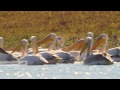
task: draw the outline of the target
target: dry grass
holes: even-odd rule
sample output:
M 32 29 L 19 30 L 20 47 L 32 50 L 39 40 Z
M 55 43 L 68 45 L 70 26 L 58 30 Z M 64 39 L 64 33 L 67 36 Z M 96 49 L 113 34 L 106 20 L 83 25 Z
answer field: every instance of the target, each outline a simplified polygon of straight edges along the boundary
M 5 48 L 13 48 L 17 45 L 20 40 L 24 38 L 28 39 L 33 35 L 35 35 L 39 38 L 37 39 L 41 39 L 47 35 L 51 33 L 55 33 L 64 37 L 65 41 L 66 42 L 64 43 L 69 45 L 73 43 L 78 39 L 83 38 L 85 37 L 87 32 L 90 31 L 94 33 L 95 37 L 96 38 L 99 34 L 104 33 L 108 34 L 109 36 L 109 47 L 119 46 L 120 32 L 120 12 L 118 11 L 0 11 L 0 36 L 4 37 L 5 41 Z M 116 37 L 117 41 L 115 43 L 115 39 Z

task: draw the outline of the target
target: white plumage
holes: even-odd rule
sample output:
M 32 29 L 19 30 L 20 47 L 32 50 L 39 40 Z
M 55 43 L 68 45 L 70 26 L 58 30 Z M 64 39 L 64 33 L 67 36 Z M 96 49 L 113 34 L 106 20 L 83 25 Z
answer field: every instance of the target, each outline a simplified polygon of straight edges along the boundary
M 26 39 L 22 39 L 24 40 L 21 40 L 20 45 L 15 48 L 12 53 L 14 53 L 17 49 L 22 48 L 22 52 L 23 50 L 22 54 L 22 58 L 19 59 L 19 62 L 24 61 L 28 62 L 27 63 L 27 65 L 41 65 L 46 64 L 49 62 L 47 60 L 42 57 L 42 55 L 38 54 L 27 54 L 28 41 Z
M 112 48 L 107 51 L 110 55 L 113 60 L 117 62 L 120 62 L 120 47 L 114 47 L 116 48 Z
M 19 58 L 19 62 L 26 61 L 27 65 L 43 65 L 48 63 L 48 61 L 41 56 L 35 54 L 32 54 L 28 55 L 24 57 L 23 56 L 20 60 Z
M 87 55 L 83 60 L 84 64 L 91 65 L 110 65 L 114 63 L 112 59 L 108 53 L 106 52 L 92 52 L 92 49 L 93 41 L 91 37 L 87 37 L 85 43 L 85 44 L 80 53 L 80 55 L 84 52 L 87 47 Z

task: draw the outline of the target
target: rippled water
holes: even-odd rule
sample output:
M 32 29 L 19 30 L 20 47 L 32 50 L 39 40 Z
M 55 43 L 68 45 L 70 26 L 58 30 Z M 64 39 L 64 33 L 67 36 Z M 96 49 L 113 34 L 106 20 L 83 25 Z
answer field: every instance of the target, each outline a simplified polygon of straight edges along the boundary
M 19 65 L 12 64 L 8 65 L 0 65 L 0 78 L 3 79 L 120 79 L 120 63 L 117 63 L 113 65 L 99 65 L 101 66 L 95 65 L 84 65 L 81 63 L 77 63 L 73 64 L 65 64 L 49 65 L 39 65 L 35 66 Z

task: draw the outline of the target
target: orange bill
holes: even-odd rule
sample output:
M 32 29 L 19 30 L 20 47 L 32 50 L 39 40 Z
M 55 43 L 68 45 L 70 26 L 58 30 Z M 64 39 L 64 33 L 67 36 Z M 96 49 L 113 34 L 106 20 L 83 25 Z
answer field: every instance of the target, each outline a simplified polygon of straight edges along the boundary
M 81 51 L 80 50 L 80 55 L 86 50 L 88 46 L 87 42 L 85 42 L 83 47 Z
M 93 45 L 92 50 L 95 50 L 100 44 L 105 42 L 105 38 L 103 38 L 102 36 L 98 38 Z
M 81 40 L 72 45 L 67 47 L 65 50 L 65 51 L 69 51 L 77 48 L 78 50 L 78 48 L 81 49 L 82 48 L 84 44 L 84 40 L 82 38 Z
M 54 39 L 49 36 L 37 42 L 37 45 L 40 45 L 53 40 Z

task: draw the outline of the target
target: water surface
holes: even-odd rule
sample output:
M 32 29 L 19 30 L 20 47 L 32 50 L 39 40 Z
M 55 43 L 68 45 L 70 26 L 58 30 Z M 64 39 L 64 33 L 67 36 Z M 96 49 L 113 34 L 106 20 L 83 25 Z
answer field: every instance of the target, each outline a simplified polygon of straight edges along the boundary
M 74 64 L 64 64 L 48 65 L 37 65 L 33 66 L 12 64 L 8 65 L 9 64 L 4 65 L 0 65 L 0 79 L 120 79 L 120 63 L 117 63 L 113 65 L 84 65 L 81 63 L 76 63 Z

